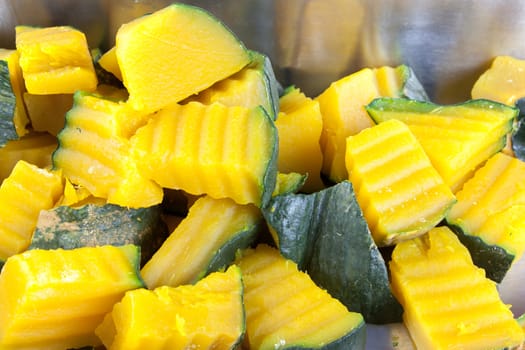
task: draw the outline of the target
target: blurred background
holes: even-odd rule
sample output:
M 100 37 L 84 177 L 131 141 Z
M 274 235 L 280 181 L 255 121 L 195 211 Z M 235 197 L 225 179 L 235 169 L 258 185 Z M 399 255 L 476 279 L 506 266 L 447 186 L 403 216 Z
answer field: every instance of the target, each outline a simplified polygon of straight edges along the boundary
M 220 19 L 250 48 L 267 54 L 271 59 L 278 78 L 284 86 L 294 84 L 313 97 L 326 88 L 330 82 L 364 67 L 405 64 L 412 67 L 434 101 L 441 103 L 459 102 L 469 98 L 472 85 L 496 55 L 509 55 L 525 59 L 525 40 L 521 39 L 525 32 L 525 2 L 520 0 L 464 0 L 460 1 L 442 0 L 244 0 L 203 0 L 182 2 L 203 7 Z M 174 1 L 164 0 L 0 0 L 0 47 L 14 47 L 14 26 L 20 24 L 41 26 L 70 24 L 86 32 L 91 47 L 109 48 L 114 42 L 114 35 L 122 23 L 165 6 Z

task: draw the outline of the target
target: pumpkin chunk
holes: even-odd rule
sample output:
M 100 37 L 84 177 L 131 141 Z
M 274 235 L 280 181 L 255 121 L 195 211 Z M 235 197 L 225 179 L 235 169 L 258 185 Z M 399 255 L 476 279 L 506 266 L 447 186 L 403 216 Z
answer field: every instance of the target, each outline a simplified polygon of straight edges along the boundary
M 390 265 L 393 292 L 404 307 L 404 321 L 418 349 L 501 349 L 512 348 L 521 344 L 524 340 L 524 333 L 507 305 L 501 301 L 495 283 L 485 277 L 484 270 L 474 265 L 468 251 L 460 242 L 452 231 L 446 227 L 437 227 L 420 237 L 399 243 L 394 249 Z
M 11 173 L 0 185 L 0 261 L 4 261 L 10 256 L 24 251 L 30 244 L 34 229 L 35 229 L 40 211 L 52 208 L 63 192 L 63 181 L 61 175 L 38 167 L 20 159 L 16 164 Z
M 296 172 L 307 175 L 306 182 L 301 190 L 305 192 L 310 193 L 320 190 L 324 187 L 321 176 L 323 157 L 319 143 L 322 131 L 323 123 L 318 101 L 309 98 L 296 87 L 289 87 L 279 101 L 280 111 L 275 122 L 279 135 L 279 146 L 278 167 L 279 171 L 286 173 L 291 172 Z
M 485 269 L 488 277 L 499 283 L 510 268 L 513 262 L 519 260 L 525 250 L 525 219 L 523 215 L 525 208 L 525 162 L 500 152 L 490 158 L 465 184 L 462 189 L 456 195 L 458 201 L 451 209 L 446 218 L 448 224 L 453 225 L 458 234 L 460 239 L 468 248 L 476 265 Z
M 513 122 L 518 114 L 518 109 L 497 102 L 486 100 L 472 100 L 459 104 L 445 106 L 423 101 L 417 101 L 401 98 L 389 98 L 383 97 L 375 100 L 366 107 L 367 111 L 377 123 L 392 119 L 402 120 L 407 125 L 420 143 L 434 166 L 445 182 L 453 192 L 458 191 L 467 179 L 471 177 L 476 169 L 491 156 L 504 148 L 508 134 L 512 129 Z
M 362 209 L 376 243 L 381 246 L 388 245 L 423 234 L 442 220 L 455 201 L 454 195 L 433 166 L 419 143 L 406 124 L 400 121 L 393 119 L 363 130 L 358 134 L 347 138 L 346 155 L 346 163 L 350 180 L 354 185 L 357 200 Z
M 141 253 L 136 246 L 127 245 L 119 247 L 110 246 L 88 247 L 69 250 L 31 250 L 10 257 L 4 266 L 0 275 L 0 348 L 8 350 L 19 350 L 40 349 L 59 350 L 100 345 L 100 341 L 95 334 L 95 329 L 102 321 L 105 315 L 110 312 L 114 304 L 121 299 L 126 291 L 144 286 L 137 271 Z
M 78 90 L 92 91 L 96 89 L 98 82 L 85 34 L 77 29 L 67 26 L 44 27 L 44 28 L 21 26 L 16 26 L 16 47 L 20 55 L 20 64 L 28 93 L 35 94 L 71 94 Z
M 177 349 L 234 349 L 241 343 L 245 330 L 245 323 L 243 303 L 243 287 L 240 270 L 235 266 L 231 266 L 224 272 L 214 272 L 193 285 L 183 285 L 176 287 L 163 286 L 153 290 L 139 289 L 128 292 L 114 307 L 97 329 L 96 333 L 108 350 Z
M 175 104 L 165 108 L 152 116 L 148 124 L 139 129 L 131 139 L 132 149 L 139 169 L 144 177 L 151 179 L 163 187 L 173 189 L 181 189 L 193 195 L 207 194 L 215 198 L 230 198 L 240 204 L 253 204 L 263 207 L 272 194 L 276 183 L 278 143 L 277 131 L 272 120 L 262 108 L 249 109 L 241 106 L 228 107 L 216 102 L 207 106 L 196 101 L 183 105 Z
M 411 69 L 406 65 L 395 67 L 365 68 L 335 81 L 317 97 L 323 119 L 323 129 L 320 142 L 323 154 L 323 173 L 334 182 L 339 182 L 347 179 L 348 175 L 345 165 L 345 157 L 346 137 L 356 134 L 363 129 L 372 126 L 374 122 L 367 113 L 364 107 L 375 98 L 382 96 L 402 97 L 406 96 L 417 99 L 428 99 L 427 95 Z
M 247 341 L 250 349 L 270 350 L 282 348 L 302 348 L 313 349 L 327 347 L 331 349 L 365 349 L 365 324 L 361 313 L 351 312 L 340 302 L 314 283 L 306 273 L 299 271 L 296 264 L 280 255 L 277 250 L 266 245 L 260 245 L 255 249 L 246 250 L 237 263 L 242 270 L 245 291 L 244 298 L 246 313 Z
M 175 3 L 160 10 L 138 18 L 121 26 L 116 35 L 116 54 L 124 84 L 129 92 L 129 103 L 134 109 L 143 110 L 148 113 L 158 110 L 172 103 L 178 102 L 209 87 L 215 83 L 239 71 L 251 61 L 250 53 L 225 25 L 203 9 L 183 4 Z
M 127 136 L 127 120 L 131 120 L 135 115 L 130 115 L 126 105 L 88 93 L 78 91 L 74 97 L 74 107 L 66 114 L 66 124 L 58 136 L 59 146 L 53 155 L 53 163 L 54 167 L 63 171 L 64 176 L 74 183 L 84 187 L 95 196 L 107 199 L 108 203 L 133 208 L 147 207 L 161 203 L 163 196 L 162 188 L 152 181 L 140 175 L 134 159 L 131 155 L 130 142 Z
M 142 269 L 141 273 L 147 285 L 151 289 L 164 285 L 175 287 L 183 284 L 194 283 L 210 273 L 229 265 L 235 258 L 237 250 L 246 248 L 255 240 L 261 220 L 260 210 L 252 205 L 240 205 L 229 199 L 215 199 L 208 196 L 202 196 L 190 208 L 188 215 L 184 218 Z

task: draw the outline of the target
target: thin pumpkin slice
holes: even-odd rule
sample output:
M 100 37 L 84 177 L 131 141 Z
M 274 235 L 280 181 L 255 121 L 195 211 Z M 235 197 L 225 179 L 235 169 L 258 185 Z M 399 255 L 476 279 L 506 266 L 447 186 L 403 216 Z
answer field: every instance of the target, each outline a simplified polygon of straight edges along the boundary
M 123 82 L 129 93 L 129 104 L 135 109 L 150 113 L 172 103 L 178 102 L 209 87 L 215 83 L 239 71 L 251 61 L 251 56 L 245 47 L 222 22 L 201 8 L 179 3 L 175 3 L 160 10 L 138 18 L 121 26 L 116 34 L 116 55 Z

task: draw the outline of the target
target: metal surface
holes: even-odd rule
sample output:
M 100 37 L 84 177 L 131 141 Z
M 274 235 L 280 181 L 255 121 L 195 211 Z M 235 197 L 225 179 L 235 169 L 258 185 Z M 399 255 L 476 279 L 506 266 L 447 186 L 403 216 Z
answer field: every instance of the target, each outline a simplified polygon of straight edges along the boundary
M 398 0 L 201 0 L 184 2 L 206 8 L 228 25 L 248 47 L 265 53 L 271 58 L 278 77 L 284 85 L 295 84 L 312 96 L 321 92 L 331 81 L 364 67 L 406 63 L 412 67 L 434 101 L 443 103 L 458 102 L 468 98 L 473 83 L 479 74 L 487 67 L 494 56 L 505 54 L 525 59 L 525 2 L 518 0 L 472 0 L 468 1 Z M 121 23 L 169 4 L 171 0 L 0 0 L 0 46 L 11 47 L 14 41 L 14 24 L 38 25 L 71 24 L 87 32 L 91 46 L 99 45 L 104 48 L 112 44 L 115 32 Z

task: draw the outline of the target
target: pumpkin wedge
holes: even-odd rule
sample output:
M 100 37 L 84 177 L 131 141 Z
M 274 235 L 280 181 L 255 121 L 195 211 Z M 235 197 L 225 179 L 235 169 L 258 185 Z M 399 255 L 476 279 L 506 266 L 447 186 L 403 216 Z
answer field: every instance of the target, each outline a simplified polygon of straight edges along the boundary
M 128 103 L 135 109 L 151 113 L 173 103 L 178 102 L 209 87 L 215 83 L 239 71 L 251 61 L 250 53 L 244 46 L 222 22 L 201 8 L 179 3 L 175 3 L 153 13 L 140 17 L 122 25 L 116 33 L 116 55 L 123 82 L 129 93 Z
M 525 249 L 525 219 L 523 215 L 525 208 L 525 162 L 500 152 L 490 158 L 456 194 L 457 202 L 451 209 L 446 217 L 447 222 L 457 233 L 461 242 L 468 248 L 475 264 L 485 270 L 488 277 L 499 283 L 511 267 L 513 262 L 521 258 Z
M 0 185 L 0 261 L 5 261 L 8 257 L 22 252 L 27 249 L 30 244 L 40 211 L 52 208 L 60 197 L 63 191 L 63 180 L 61 174 L 37 167 L 20 159 L 16 164 L 11 173 Z
M 183 285 L 176 287 L 162 286 L 153 290 L 137 289 L 129 292 L 119 301 L 96 329 L 96 333 L 108 350 L 129 350 L 196 349 L 236 349 L 242 341 L 245 331 L 245 316 L 243 304 L 243 284 L 240 269 L 236 266 L 231 266 L 226 271 L 212 273 L 193 285 Z
M 133 122 L 128 122 L 136 114 L 129 114 L 126 105 L 94 94 L 78 91 L 74 96 L 74 107 L 67 113 L 65 126 L 58 135 L 59 146 L 53 155 L 53 168 L 62 170 L 65 177 L 75 184 L 85 188 L 96 197 L 105 198 L 108 203 L 133 208 L 147 207 L 161 203 L 163 196 L 162 188 L 151 180 L 141 176 L 130 150 L 131 145 L 127 135 L 127 130 Z
M 499 296 L 496 284 L 485 276 L 484 270 L 475 266 L 468 251 L 449 228 L 443 226 L 432 229 L 425 235 L 400 243 L 394 248 L 390 265 L 393 292 L 404 307 L 404 322 L 415 344 L 418 349 L 504 349 L 518 347 L 524 340 L 524 333 L 508 306 L 503 303 Z
M 210 273 L 228 266 L 235 259 L 235 255 L 238 250 L 247 248 L 255 240 L 262 218 L 259 209 L 252 205 L 240 205 L 229 199 L 215 199 L 208 196 L 203 196 L 196 200 L 190 208 L 188 215 L 178 224 L 174 230 L 142 268 L 141 273 L 148 287 L 152 289 L 164 285 L 175 287 L 184 284 L 194 283 Z
M 137 130 L 136 134 L 131 137 L 132 152 L 142 176 L 152 180 L 164 188 L 179 189 L 194 195 L 206 194 L 215 198 L 230 198 L 240 204 L 254 204 L 258 206 L 264 206 L 272 195 L 276 183 L 277 171 L 278 137 L 274 123 L 263 108 L 257 107 L 252 109 L 239 106 L 229 107 L 219 103 L 207 105 L 194 101 L 184 105 L 174 104 L 167 107 L 154 114 L 146 125 Z
M 71 94 L 78 90 L 92 91 L 96 89 L 98 82 L 85 34 L 81 31 L 69 26 L 38 27 L 16 26 L 16 48 L 20 55 L 20 64 L 27 91 L 32 94 Z
M 110 312 L 114 304 L 121 299 L 126 291 L 144 286 L 139 274 L 140 249 L 132 244 L 118 247 L 110 246 L 87 247 L 70 250 L 30 250 L 10 257 L 4 266 L 0 275 L 0 348 L 7 350 L 35 350 L 40 349 L 61 350 L 86 346 L 96 346 L 102 344 L 95 334 L 95 329 L 102 321 L 105 315 Z
M 296 264 L 280 255 L 279 251 L 269 246 L 260 244 L 255 249 L 245 250 L 237 263 L 243 273 L 244 289 L 244 299 L 246 314 L 246 328 L 247 334 L 245 342 L 250 349 L 268 350 L 279 349 L 339 349 L 356 350 L 365 348 L 366 326 L 361 314 L 349 311 L 345 306 L 313 282 L 307 274 L 298 270 Z
M 318 101 L 308 97 L 298 88 L 291 86 L 285 90 L 279 101 L 280 109 L 277 120 L 275 122 L 279 135 L 279 144 L 278 167 L 279 171 L 286 173 L 291 172 L 295 172 L 307 175 L 306 181 L 301 191 L 311 193 L 320 190 L 325 187 L 321 178 L 321 174 L 323 158 L 322 152 L 319 144 L 323 126 L 323 122 Z
M 363 129 L 375 124 L 363 107 L 369 103 L 375 98 L 382 96 L 403 97 L 426 100 L 429 98 L 411 68 L 405 65 L 396 67 L 385 66 L 377 68 L 365 68 L 335 81 L 317 97 L 323 119 L 323 129 L 320 142 L 323 154 L 323 173 L 330 181 L 337 182 L 347 180 L 348 174 L 345 165 L 345 157 L 346 137 L 356 134 Z
M 422 146 L 432 163 L 447 185 L 455 192 L 459 190 L 467 179 L 471 177 L 476 169 L 491 156 L 505 147 L 508 135 L 518 114 L 519 109 L 493 101 L 480 99 L 469 101 L 454 105 L 440 105 L 430 102 L 418 101 L 402 98 L 389 98 L 383 97 L 373 101 L 365 108 L 374 120 L 379 123 L 392 119 L 403 121 L 410 129 Z
M 347 137 L 346 162 L 350 180 L 354 186 L 357 200 L 362 209 L 376 243 L 380 246 L 392 245 L 402 240 L 411 238 L 422 234 L 438 224 L 444 217 L 456 200 L 450 189 L 433 166 L 418 140 L 405 123 L 395 119 L 391 119 L 366 129 L 355 135 Z

